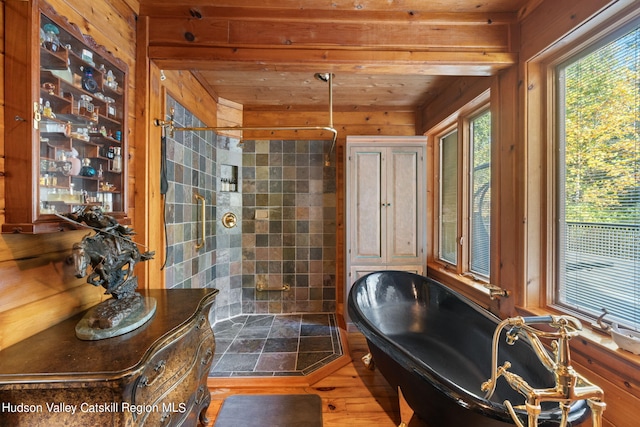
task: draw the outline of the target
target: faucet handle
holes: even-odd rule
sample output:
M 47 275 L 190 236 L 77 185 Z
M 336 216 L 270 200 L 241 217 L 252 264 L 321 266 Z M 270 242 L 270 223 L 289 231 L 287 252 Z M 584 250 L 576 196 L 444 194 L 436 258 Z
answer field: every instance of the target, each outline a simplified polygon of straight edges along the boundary
M 487 392 L 487 399 L 492 394 L 495 388 L 497 379 L 501 376 L 504 375 L 507 370 L 511 367 L 511 363 L 509 361 L 505 361 L 505 362 L 502 366 L 498 367 L 494 374 L 491 378 L 481 384 L 481 391 Z
M 564 315 L 559 316 L 554 316 L 554 321 L 550 324 L 554 327 L 572 336 L 577 334 L 578 332 L 582 330 L 582 323 L 576 318 L 572 316 Z

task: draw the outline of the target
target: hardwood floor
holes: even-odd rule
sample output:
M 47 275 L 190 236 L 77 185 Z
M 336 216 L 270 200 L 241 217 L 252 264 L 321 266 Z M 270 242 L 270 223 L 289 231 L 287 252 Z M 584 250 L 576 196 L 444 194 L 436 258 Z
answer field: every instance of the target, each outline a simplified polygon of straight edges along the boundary
M 212 400 L 208 413 L 211 427 L 215 422 L 215 418 L 225 398 L 235 394 L 287 394 L 310 393 L 318 394 L 322 398 L 323 406 L 323 427 L 364 426 L 371 427 L 394 427 L 400 423 L 400 412 L 397 393 L 386 381 L 377 370 L 368 370 L 360 359 L 368 350 L 364 337 L 358 332 L 347 332 L 347 339 L 352 361 L 325 377 L 309 385 L 294 381 L 288 385 L 286 381 L 271 382 L 260 379 L 256 381 L 246 380 L 239 382 L 217 380 L 209 384 Z M 414 417 L 409 424 L 412 427 L 427 427 Z

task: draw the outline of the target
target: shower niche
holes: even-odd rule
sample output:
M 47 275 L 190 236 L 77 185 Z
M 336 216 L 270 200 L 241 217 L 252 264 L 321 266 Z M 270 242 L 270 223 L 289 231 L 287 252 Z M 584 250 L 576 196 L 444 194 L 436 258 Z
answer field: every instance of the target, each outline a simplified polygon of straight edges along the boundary
M 238 179 L 238 166 L 234 165 L 224 164 L 220 164 L 220 170 L 219 185 L 218 189 L 222 192 L 239 192 Z

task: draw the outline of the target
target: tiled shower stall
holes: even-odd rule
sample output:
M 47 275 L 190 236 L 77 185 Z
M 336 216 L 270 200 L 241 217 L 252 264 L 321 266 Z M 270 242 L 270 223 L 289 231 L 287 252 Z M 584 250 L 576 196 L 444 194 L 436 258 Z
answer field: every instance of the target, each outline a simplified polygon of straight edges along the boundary
M 212 320 L 219 321 L 243 314 L 271 314 L 317 312 L 334 312 L 336 304 L 336 187 L 334 158 L 327 167 L 324 161 L 330 150 L 331 141 L 317 140 L 240 140 L 211 131 L 176 131 L 173 136 L 167 135 L 167 175 L 169 186 L 165 203 L 167 246 L 165 271 L 167 287 L 195 288 L 210 287 L 219 289 Z M 207 126 L 171 97 L 167 99 L 167 112 L 173 107 L 176 128 Z M 194 195 L 197 191 L 206 200 L 205 247 L 196 251 L 196 244 L 200 238 L 200 208 Z M 230 212 L 236 215 L 238 222 L 232 229 L 222 226 L 222 216 Z M 223 181 L 237 181 L 236 191 L 229 191 Z M 258 285 L 278 289 L 286 285 L 290 290 L 257 290 Z

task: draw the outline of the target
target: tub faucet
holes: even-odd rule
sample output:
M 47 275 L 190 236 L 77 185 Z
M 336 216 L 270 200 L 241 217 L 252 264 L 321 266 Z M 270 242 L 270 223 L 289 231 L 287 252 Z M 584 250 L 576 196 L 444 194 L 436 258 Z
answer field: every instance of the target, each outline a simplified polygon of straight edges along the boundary
M 486 396 L 488 400 L 494 393 L 497 379 L 502 376 L 513 389 L 525 396 L 525 405 L 516 407 L 527 411 L 528 419 L 528 427 L 536 427 L 541 409 L 541 402 L 548 401 L 558 402 L 562 415 L 560 426 L 565 427 L 568 421 L 568 415 L 571 403 L 580 400 L 587 400 L 592 413 L 592 422 L 594 427 L 602 427 L 602 413 L 607 405 L 603 401 L 604 394 L 602 389 L 588 381 L 574 370 L 571 364 L 569 340 L 578 334 L 582 327 L 579 320 L 571 316 L 550 316 L 519 317 L 509 318 L 499 323 L 494 333 L 492 347 L 492 377 L 481 385 L 481 390 L 487 392 Z M 555 376 L 555 387 L 540 389 L 533 388 L 520 376 L 509 371 L 511 363 L 507 361 L 501 366 L 497 367 L 498 340 L 502 329 L 509 328 L 506 334 L 507 343 L 512 346 L 520 336 L 524 336 L 531 344 L 536 355 L 542 363 Z M 525 427 L 517 415 L 512 404 L 507 399 L 503 402 L 517 426 Z M 545 331 L 533 328 L 531 324 L 546 324 L 552 327 L 554 331 Z M 544 346 L 540 338 L 551 339 L 552 355 Z

